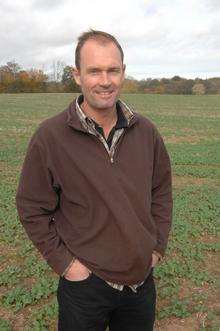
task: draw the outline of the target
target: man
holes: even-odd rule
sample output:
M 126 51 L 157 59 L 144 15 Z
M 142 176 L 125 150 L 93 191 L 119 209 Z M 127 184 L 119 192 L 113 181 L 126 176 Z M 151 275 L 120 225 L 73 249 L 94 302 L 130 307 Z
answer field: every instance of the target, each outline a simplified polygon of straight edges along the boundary
M 16 199 L 20 218 L 30 238 L 56 273 L 60 275 L 58 290 L 59 317 L 58 329 L 64 331 L 104 331 L 108 325 L 110 331 L 145 331 L 154 329 L 156 295 L 152 269 L 164 255 L 171 225 L 172 206 L 170 161 L 162 139 L 155 127 L 148 119 L 131 110 L 119 97 L 125 74 L 122 48 L 113 36 L 104 32 L 91 30 L 81 35 L 76 49 L 74 77 L 76 82 L 81 88 L 82 94 L 72 102 L 66 110 L 42 123 L 31 139 L 23 167 Z

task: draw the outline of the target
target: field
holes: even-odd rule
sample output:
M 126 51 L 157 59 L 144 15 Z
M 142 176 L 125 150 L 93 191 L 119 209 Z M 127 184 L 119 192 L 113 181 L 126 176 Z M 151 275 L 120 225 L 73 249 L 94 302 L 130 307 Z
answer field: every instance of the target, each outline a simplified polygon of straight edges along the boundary
M 185 331 L 206 330 L 215 331 L 220 330 L 220 293 L 219 288 L 220 270 L 219 247 L 217 237 L 219 229 L 220 169 L 220 151 L 219 144 L 220 122 L 220 96 L 180 96 L 158 95 L 124 95 L 123 99 L 137 111 L 150 118 L 157 126 L 162 134 L 171 157 L 173 173 L 174 203 L 173 225 L 165 260 L 155 268 L 155 279 L 158 297 L 156 331 Z M 0 95 L 0 235 L 0 330 L 56 330 L 56 318 L 57 314 L 56 291 L 58 277 L 53 273 L 27 238 L 17 216 L 15 206 L 15 194 L 21 167 L 28 141 L 40 122 L 44 119 L 64 109 L 75 95 L 70 94 L 19 94 L 17 95 Z

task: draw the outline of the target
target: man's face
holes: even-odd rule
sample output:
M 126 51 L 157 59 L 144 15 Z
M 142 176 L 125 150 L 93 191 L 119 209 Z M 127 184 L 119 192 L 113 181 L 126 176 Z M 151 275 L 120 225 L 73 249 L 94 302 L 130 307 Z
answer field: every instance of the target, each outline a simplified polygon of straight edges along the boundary
M 110 109 L 114 107 L 119 95 L 124 78 L 125 67 L 122 63 L 121 55 L 119 50 L 113 42 L 109 42 L 103 45 L 94 40 L 87 40 L 81 49 L 80 58 L 80 70 L 75 69 L 74 76 L 77 84 L 81 86 L 82 92 L 84 96 L 84 102 L 91 108 L 96 110 L 99 109 Z

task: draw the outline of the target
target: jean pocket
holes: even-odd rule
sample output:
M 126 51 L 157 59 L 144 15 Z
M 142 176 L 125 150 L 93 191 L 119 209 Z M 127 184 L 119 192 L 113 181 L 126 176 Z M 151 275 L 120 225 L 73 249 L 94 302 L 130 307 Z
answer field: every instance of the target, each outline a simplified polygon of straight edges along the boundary
M 71 285 L 76 284 L 80 284 L 87 283 L 92 278 L 93 274 L 92 272 L 90 273 L 89 273 L 88 277 L 84 278 L 86 279 L 78 280 L 70 280 L 66 278 L 63 276 L 61 277 L 61 281 L 62 280 L 66 283 L 73 284 Z

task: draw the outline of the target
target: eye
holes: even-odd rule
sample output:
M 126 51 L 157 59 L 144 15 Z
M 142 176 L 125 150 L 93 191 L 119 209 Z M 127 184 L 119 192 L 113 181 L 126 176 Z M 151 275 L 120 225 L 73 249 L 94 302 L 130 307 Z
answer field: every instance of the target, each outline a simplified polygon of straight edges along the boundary
M 92 69 L 88 72 L 93 75 L 96 75 L 100 72 L 96 69 Z
M 118 68 L 113 68 L 108 71 L 111 73 L 116 73 L 114 74 L 120 73 L 120 69 Z

